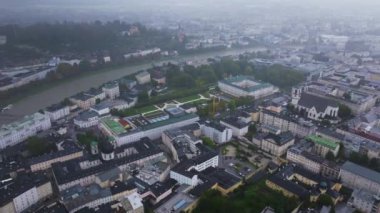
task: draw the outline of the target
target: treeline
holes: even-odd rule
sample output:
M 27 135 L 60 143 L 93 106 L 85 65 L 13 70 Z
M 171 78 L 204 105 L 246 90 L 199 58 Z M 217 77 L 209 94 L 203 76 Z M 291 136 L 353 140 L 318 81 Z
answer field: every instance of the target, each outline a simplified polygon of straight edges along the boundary
M 155 47 L 159 47 L 166 50 L 182 49 L 184 45 L 176 40 L 174 32 L 163 30 L 150 29 L 140 24 L 130 24 L 118 21 L 104 23 L 97 21 L 90 23 L 79 23 L 67 22 L 51 24 L 45 23 L 41 23 L 28 26 L 9 25 L 0 27 L 0 35 L 7 35 L 7 44 L 0 47 L 0 63 L 10 62 L 18 62 L 21 60 L 26 60 L 37 59 L 44 56 L 57 55 L 99 54 L 106 52 L 121 55 L 141 49 L 146 49 Z M 128 31 L 132 28 L 139 29 L 129 36 Z
M 216 83 L 217 81 L 230 76 L 243 75 L 252 75 L 257 79 L 266 82 L 268 82 L 282 89 L 289 89 L 293 86 L 298 84 L 305 80 L 305 75 L 301 72 L 279 65 L 274 65 L 263 68 L 256 68 L 246 60 L 242 59 L 243 60 L 234 61 L 230 59 L 223 59 L 219 62 L 216 62 L 209 65 L 203 65 L 197 68 L 193 66 L 185 66 L 182 71 L 178 66 L 173 66 L 168 70 L 167 77 L 169 86 L 173 88 L 181 88 L 200 87 L 207 84 Z
M 365 167 L 369 168 L 378 172 L 380 172 L 380 159 L 378 158 L 371 158 L 370 160 L 366 154 L 362 154 L 357 152 L 352 152 L 349 157 L 348 160 L 355 163 Z
M 219 192 L 215 190 L 211 190 L 204 193 L 200 198 L 196 207 L 193 212 L 196 213 L 201 213 L 205 212 L 212 213 L 223 213 L 236 212 L 237 209 L 239 213 L 240 212 L 246 212 L 259 213 L 267 206 L 272 207 L 276 212 L 281 213 L 291 212 L 298 204 L 296 198 L 287 198 L 279 192 L 272 190 L 265 186 L 265 184 L 263 181 L 256 184 L 247 184 L 242 186 L 233 192 L 228 196 L 224 196 Z

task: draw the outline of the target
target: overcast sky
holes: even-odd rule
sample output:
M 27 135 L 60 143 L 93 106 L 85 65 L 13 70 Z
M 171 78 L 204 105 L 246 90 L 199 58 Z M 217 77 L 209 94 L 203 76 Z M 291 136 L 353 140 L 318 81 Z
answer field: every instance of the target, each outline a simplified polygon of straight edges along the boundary
M 249 18 L 259 14 L 264 13 L 268 15 L 272 14 L 278 16 L 308 16 L 306 15 L 325 17 L 325 14 L 338 17 L 353 16 L 380 16 L 380 0 L 0 0 L 0 21 L 25 21 L 36 17 L 43 20 L 47 17 L 52 18 L 56 15 L 57 20 L 69 18 L 73 19 L 106 17 L 109 19 L 117 19 L 121 16 L 142 16 L 146 17 L 165 14 L 169 16 L 179 16 L 179 18 L 202 18 L 209 16 L 213 18 L 220 16 L 222 19 L 227 13 L 239 18 Z

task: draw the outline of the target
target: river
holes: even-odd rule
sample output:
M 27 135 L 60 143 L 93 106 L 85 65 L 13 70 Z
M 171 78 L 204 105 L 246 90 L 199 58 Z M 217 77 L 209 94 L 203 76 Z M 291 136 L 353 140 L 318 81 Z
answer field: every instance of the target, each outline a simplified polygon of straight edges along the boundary
M 13 104 L 13 106 L 10 110 L 0 113 L 0 125 L 9 123 L 21 118 L 26 115 L 31 114 L 39 110 L 63 100 L 64 98 L 69 97 L 79 92 L 87 90 L 93 87 L 97 87 L 109 81 L 120 79 L 124 76 L 132 74 L 145 69 L 151 68 L 153 63 L 157 65 L 171 61 L 192 61 L 204 59 L 217 56 L 237 55 L 246 52 L 265 50 L 265 48 L 244 48 L 240 49 L 235 49 L 213 52 L 199 54 L 188 56 L 180 56 L 174 59 L 169 60 L 153 61 L 141 65 L 129 66 L 108 70 L 104 72 L 99 72 L 80 77 L 71 81 L 64 82 L 45 90 L 29 96 Z

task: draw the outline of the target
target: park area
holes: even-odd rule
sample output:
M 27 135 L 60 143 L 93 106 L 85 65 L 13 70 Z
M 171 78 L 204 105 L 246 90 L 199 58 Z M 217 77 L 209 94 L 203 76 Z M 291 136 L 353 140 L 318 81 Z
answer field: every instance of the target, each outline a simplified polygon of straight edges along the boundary
M 284 196 L 279 192 L 273 190 L 267 187 L 264 180 L 257 183 L 251 183 L 244 185 L 233 192 L 230 196 L 226 197 L 222 195 L 217 191 L 213 190 L 209 191 L 202 195 L 200 199 L 197 208 L 193 211 L 196 213 L 208 212 L 209 213 L 226 213 L 235 212 L 238 210 L 239 213 L 260 213 L 266 206 L 270 206 L 274 209 L 276 213 L 285 213 L 292 212 L 299 204 L 296 199 L 292 198 L 288 198 Z

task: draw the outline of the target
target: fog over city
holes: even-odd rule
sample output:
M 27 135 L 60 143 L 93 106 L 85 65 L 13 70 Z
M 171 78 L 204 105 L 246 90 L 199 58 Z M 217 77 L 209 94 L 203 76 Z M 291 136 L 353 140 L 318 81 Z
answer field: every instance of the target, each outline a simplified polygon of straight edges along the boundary
M 380 213 L 380 0 L 0 0 L 0 213 L 72 213 L 76 212 L 103 213 L 312 213 Z
M 0 21 L 6 23 L 23 23 L 28 24 L 38 21 L 42 21 L 47 22 L 69 20 L 75 21 L 100 19 L 109 20 L 117 18 L 126 19 L 134 21 L 148 20 L 156 16 L 168 18 L 187 19 L 187 18 L 210 19 L 230 19 L 237 20 L 254 18 L 261 19 L 269 16 L 289 18 L 333 18 L 337 19 L 350 18 L 379 18 L 380 2 L 376 0 L 282 0 L 238 0 L 234 1 L 224 0 L 188 0 L 184 1 L 170 0 L 163 0 L 159 1 L 151 0 L 70 0 L 66 1 L 54 0 L 31 0 L 27 1 L 15 0 L 1 0 L 0 5 Z

